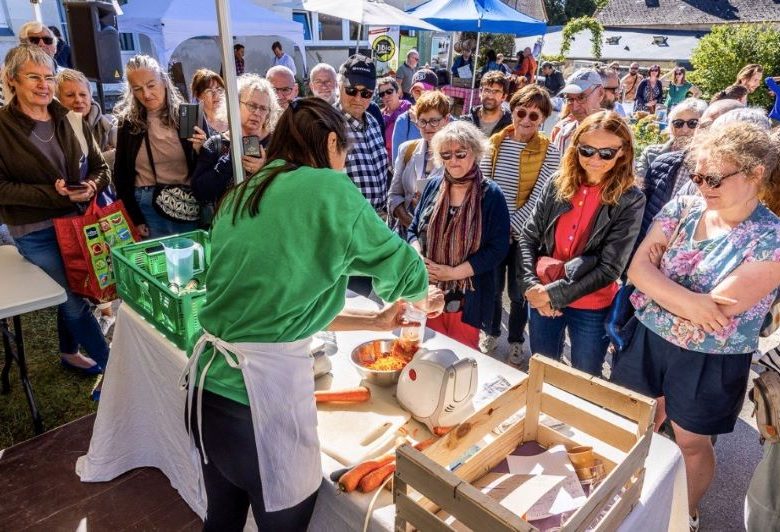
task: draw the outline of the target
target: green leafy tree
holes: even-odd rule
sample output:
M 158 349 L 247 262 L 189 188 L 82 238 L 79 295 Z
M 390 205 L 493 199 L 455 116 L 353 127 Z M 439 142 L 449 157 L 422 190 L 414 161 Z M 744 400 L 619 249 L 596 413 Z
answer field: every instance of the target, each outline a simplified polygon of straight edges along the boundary
M 486 55 L 488 50 L 493 49 L 497 53 L 503 53 L 506 59 L 512 59 L 515 42 L 515 38 L 513 34 L 481 33 L 480 38 L 479 56 L 475 68 L 478 70 L 486 64 Z M 461 40 L 472 39 L 476 44 L 477 32 L 461 32 Z
M 593 16 L 596 10 L 605 6 L 609 0 L 544 0 L 548 19 L 548 25 L 554 26 L 563 25 L 571 19 L 586 16 Z
M 722 25 L 713 27 L 712 32 L 702 38 L 692 54 L 691 62 L 695 70 L 687 78 L 699 87 L 706 99 L 735 82 L 737 74 L 741 68 L 747 64 L 755 63 L 763 65 L 765 77 L 780 74 L 780 31 L 768 25 Z M 749 97 L 749 104 L 769 108 L 775 99 L 763 84 Z

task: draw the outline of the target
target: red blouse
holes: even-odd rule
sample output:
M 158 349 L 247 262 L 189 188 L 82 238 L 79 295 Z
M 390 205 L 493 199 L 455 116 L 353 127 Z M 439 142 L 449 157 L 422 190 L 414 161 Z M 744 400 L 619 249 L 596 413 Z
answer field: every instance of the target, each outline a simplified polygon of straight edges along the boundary
M 555 245 L 552 257 L 565 262 L 573 258 L 573 249 L 583 248 L 591 233 L 592 222 L 601 206 L 600 197 L 602 186 L 581 185 L 572 199 L 572 209 L 559 217 L 556 223 L 555 234 Z M 614 282 L 569 304 L 569 307 L 579 309 L 596 310 L 610 306 L 618 289 L 618 283 Z

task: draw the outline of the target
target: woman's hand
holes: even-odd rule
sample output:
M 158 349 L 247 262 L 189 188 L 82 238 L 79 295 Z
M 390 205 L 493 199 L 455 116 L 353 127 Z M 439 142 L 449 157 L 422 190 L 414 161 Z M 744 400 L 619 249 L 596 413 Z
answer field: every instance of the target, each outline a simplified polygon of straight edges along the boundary
M 661 261 L 667 247 L 660 243 L 655 243 L 651 245 L 648 253 L 650 262 L 656 267 L 660 268 Z
M 136 228 L 141 237 L 148 238 L 150 235 L 150 231 L 147 225 L 145 224 L 138 224 L 137 223 Z
M 247 176 L 250 177 L 254 175 L 265 165 L 266 159 L 266 153 L 264 148 L 260 145 L 260 150 L 261 156 L 259 157 L 243 155 L 241 159 L 242 166 Z
M 713 333 L 721 330 L 730 324 L 731 319 L 724 314 L 720 308 L 721 304 L 709 294 L 693 294 L 686 303 L 686 318 L 690 320 L 693 324 L 698 326 L 708 333 Z
M 430 284 L 428 288 L 428 294 L 426 298 L 412 304 L 417 308 L 425 312 L 428 318 L 434 318 L 439 316 L 444 310 L 445 302 L 444 292 L 435 285 Z
M 455 280 L 453 273 L 454 268 L 450 266 L 438 264 L 426 258 L 423 258 L 428 272 L 430 282 L 439 282 Z
M 195 152 L 198 153 L 203 145 L 207 139 L 206 133 L 198 126 L 194 126 L 195 133 L 192 137 L 188 139 L 192 144 Z
M 94 182 L 88 181 L 84 182 L 85 187 L 76 189 L 68 189 L 66 185 L 66 181 L 61 178 L 55 181 L 55 190 L 62 196 L 67 196 L 71 201 L 76 203 L 89 201 L 95 194 L 97 188 Z
M 548 294 L 544 286 L 540 284 L 535 284 L 528 289 L 524 294 L 530 306 L 539 310 L 546 308 L 550 308 L 551 302 Z

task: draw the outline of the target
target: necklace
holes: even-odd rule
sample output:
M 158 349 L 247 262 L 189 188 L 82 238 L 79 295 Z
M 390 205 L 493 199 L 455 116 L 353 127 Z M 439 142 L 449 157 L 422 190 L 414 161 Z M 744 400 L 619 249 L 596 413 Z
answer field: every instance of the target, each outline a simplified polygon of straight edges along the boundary
M 37 134 L 33 128 L 32 133 L 40 142 L 44 143 L 48 143 L 51 142 L 55 134 L 53 127 L 51 136 L 47 139 L 42 138 Z

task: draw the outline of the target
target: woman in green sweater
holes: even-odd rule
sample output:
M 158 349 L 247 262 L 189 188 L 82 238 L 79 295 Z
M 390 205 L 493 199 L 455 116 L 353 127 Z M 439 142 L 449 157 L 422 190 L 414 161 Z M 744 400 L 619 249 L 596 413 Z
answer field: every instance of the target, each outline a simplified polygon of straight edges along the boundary
M 185 373 L 189 373 L 189 426 L 201 455 L 208 505 L 205 530 L 242 530 L 250 503 L 260 530 L 306 530 L 322 478 L 311 358 L 308 354 L 311 335 L 325 328 L 392 328 L 397 307 L 376 316 L 341 315 L 348 278 L 353 275 L 372 276 L 374 291 L 386 301 L 409 300 L 427 312 L 434 309 L 427 301 L 428 277 L 421 257 L 386 226 L 344 171 L 347 143 L 346 125 L 340 114 L 324 101 L 312 98 L 294 101 L 280 119 L 268 150 L 268 163 L 259 173 L 226 193 L 212 226 L 212 262 L 206 280 L 209 298 L 198 316 L 205 332 L 195 348 Z

